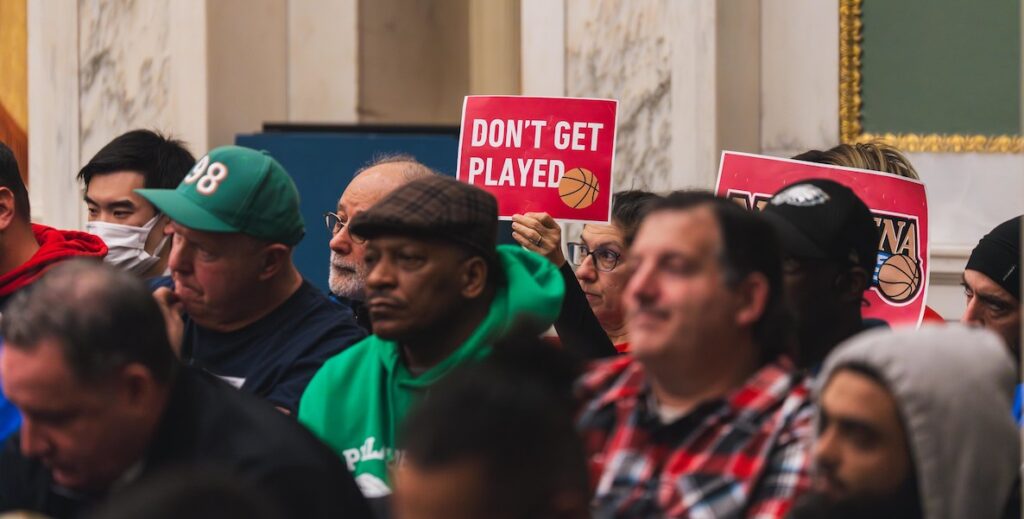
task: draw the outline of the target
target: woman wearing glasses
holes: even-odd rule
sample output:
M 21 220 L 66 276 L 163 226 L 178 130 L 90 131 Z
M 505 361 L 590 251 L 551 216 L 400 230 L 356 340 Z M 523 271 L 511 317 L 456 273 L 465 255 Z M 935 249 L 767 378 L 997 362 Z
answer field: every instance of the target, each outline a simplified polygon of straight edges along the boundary
M 584 226 L 579 242 L 568 242 L 568 263 L 561 250 L 561 228 L 547 213 L 531 213 L 513 216 L 513 237 L 525 248 L 543 255 L 559 267 L 566 281 L 566 294 L 561 315 L 554 325 L 561 342 L 565 347 L 591 358 L 628 351 L 629 338 L 621 304 L 621 294 L 629 278 L 629 272 L 623 264 L 628 247 L 642 218 L 658 196 L 652 193 L 634 190 L 614 193 L 612 204 L 612 221 L 610 225 L 590 224 Z M 604 337 L 595 336 L 595 319 L 603 333 Z M 610 343 L 615 349 L 607 348 Z

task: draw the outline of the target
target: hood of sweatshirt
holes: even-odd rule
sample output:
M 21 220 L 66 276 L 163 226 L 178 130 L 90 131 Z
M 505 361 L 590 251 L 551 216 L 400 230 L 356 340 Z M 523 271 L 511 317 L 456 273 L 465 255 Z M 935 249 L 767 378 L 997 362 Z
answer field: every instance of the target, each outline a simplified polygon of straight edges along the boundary
M 1021 464 L 1019 435 L 1012 416 L 1012 399 L 1016 381 L 1013 360 L 1000 339 L 988 331 L 949 325 L 914 329 L 868 331 L 845 342 L 827 360 L 818 382 L 818 396 L 836 370 L 851 364 L 866 365 L 882 377 L 897 404 L 907 435 L 917 475 L 922 509 L 926 519 L 951 519 L 969 517 L 1000 517 L 1005 508 Z
M 37 224 L 32 224 L 33 233 L 39 245 L 39 249 L 28 261 L 16 268 L 0 276 L 0 298 L 6 298 L 21 289 L 29 285 L 44 274 L 46 270 L 61 261 L 76 257 L 88 257 L 101 259 L 107 254 L 108 248 L 99 237 L 84 232 L 68 230 L 60 230 Z
M 445 359 L 429 370 L 416 376 L 412 375 L 400 360 L 399 346 L 395 342 L 383 340 L 373 336 L 367 339 L 379 342 L 375 348 L 385 369 L 396 385 L 412 389 L 428 387 L 456 367 L 469 360 L 480 359 L 488 354 L 493 343 L 518 325 L 525 326 L 527 330 L 539 335 L 553 323 L 560 311 L 565 288 L 563 279 L 557 268 L 544 257 L 516 246 L 502 245 L 497 248 L 506 281 L 496 290 L 488 313 L 482 322 L 464 343 Z

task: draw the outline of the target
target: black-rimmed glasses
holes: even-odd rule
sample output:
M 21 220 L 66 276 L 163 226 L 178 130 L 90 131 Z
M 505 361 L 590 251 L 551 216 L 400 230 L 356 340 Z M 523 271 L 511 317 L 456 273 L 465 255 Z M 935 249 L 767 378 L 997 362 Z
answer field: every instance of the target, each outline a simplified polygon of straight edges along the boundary
M 348 221 L 342 219 L 340 216 L 333 212 L 323 212 L 325 220 L 325 224 L 328 230 L 332 235 L 336 235 L 348 226 Z M 349 236 L 352 241 L 360 244 L 365 243 L 366 239 L 353 234 L 349 228 Z
M 604 247 L 599 247 L 592 252 L 586 244 L 574 242 L 567 243 L 570 261 L 575 266 L 580 266 L 588 256 L 592 256 L 592 260 L 597 271 L 608 272 L 614 270 L 621 263 L 622 255 L 617 252 Z

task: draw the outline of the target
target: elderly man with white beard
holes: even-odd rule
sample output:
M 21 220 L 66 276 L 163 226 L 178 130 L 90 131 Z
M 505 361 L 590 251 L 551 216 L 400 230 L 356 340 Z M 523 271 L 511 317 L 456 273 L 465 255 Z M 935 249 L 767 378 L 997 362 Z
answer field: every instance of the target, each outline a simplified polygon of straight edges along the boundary
M 404 154 L 394 154 L 377 158 L 369 164 L 356 172 L 339 200 L 336 212 L 325 212 L 325 222 L 332 235 L 329 245 L 330 251 L 329 287 L 334 299 L 351 310 L 358 324 L 368 333 L 372 333 L 369 316 L 363 303 L 367 271 L 364 262 L 365 240 L 351 234 L 347 228 L 348 222 L 392 191 L 416 179 L 437 173 L 419 162 L 414 157 Z

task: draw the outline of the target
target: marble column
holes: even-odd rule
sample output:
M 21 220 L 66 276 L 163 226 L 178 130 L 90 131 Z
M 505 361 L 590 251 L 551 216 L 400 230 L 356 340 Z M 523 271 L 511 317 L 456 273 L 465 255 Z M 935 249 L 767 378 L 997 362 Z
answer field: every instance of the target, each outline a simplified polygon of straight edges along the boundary
M 53 0 L 45 2 L 28 2 L 27 23 L 28 27 L 29 159 L 31 173 L 30 196 L 34 221 L 67 228 L 77 228 L 83 219 L 80 190 L 74 177 L 80 166 L 78 51 L 78 0 Z
M 569 96 L 614 98 L 620 100 L 616 155 L 616 190 L 639 189 L 662 191 L 684 188 L 713 188 L 721 148 L 759 152 L 760 8 L 755 0 L 693 0 L 682 2 L 667 0 L 642 0 L 631 2 L 616 0 L 566 0 L 566 91 Z
M 615 158 L 615 190 L 634 189 L 665 189 L 670 187 L 672 131 L 671 108 L 672 65 L 671 58 L 673 28 L 668 14 L 672 9 L 672 0 L 644 0 L 633 2 L 614 0 L 567 0 L 566 5 L 566 67 L 565 80 L 566 94 L 573 97 L 611 98 L 619 100 Z
M 29 2 L 29 75 L 30 163 L 34 172 L 31 193 L 36 220 L 63 228 L 83 228 L 85 219 L 80 187 L 75 180 L 76 171 L 103 146 L 122 132 L 137 128 L 153 129 L 183 140 L 197 156 L 214 146 L 232 143 L 236 133 L 260 130 L 263 121 L 282 121 L 288 118 L 288 0 L 49 0 L 45 2 Z

